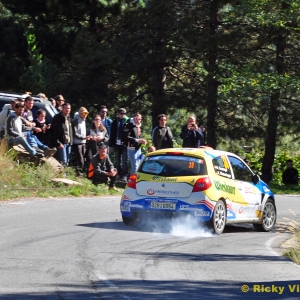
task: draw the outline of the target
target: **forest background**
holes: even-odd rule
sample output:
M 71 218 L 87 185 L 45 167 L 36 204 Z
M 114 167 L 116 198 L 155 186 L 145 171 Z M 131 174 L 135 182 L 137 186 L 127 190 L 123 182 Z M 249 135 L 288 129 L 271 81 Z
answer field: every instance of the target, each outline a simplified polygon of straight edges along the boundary
M 181 144 L 179 133 L 189 114 L 194 112 L 198 121 L 207 124 L 207 145 L 219 149 L 232 151 L 249 157 L 254 167 L 261 172 L 262 179 L 267 182 L 274 180 L 274 168 L 281 172 L 287 157 L 296 158 L 296 166 L 300 168 L 299 139 L 300 47 L 300 1 L 240 0 L 231 1 L 213 0 L 163 0 L 136 1 L 74 0 L 65 1 L 53 0 L 0 0 L 0 90 L 19 92 L 45 93 L 49 98 L 62 93 L 74 110 L 84 105 L 94 114 L 101 103 L 109 107 L 110 117 L 114 118 L 119 107 L 126 107 L 129 116 L 138 110 L 143 116 L 143 127 L 149 136 L 159 113 L 169 114 L 169 125 L 174 133 L 177 143 Z M 245 154 L 243 146 L 252 146 L 252 152 Z M 281 173 L 277 173 L 275 180 L 279 179 Z

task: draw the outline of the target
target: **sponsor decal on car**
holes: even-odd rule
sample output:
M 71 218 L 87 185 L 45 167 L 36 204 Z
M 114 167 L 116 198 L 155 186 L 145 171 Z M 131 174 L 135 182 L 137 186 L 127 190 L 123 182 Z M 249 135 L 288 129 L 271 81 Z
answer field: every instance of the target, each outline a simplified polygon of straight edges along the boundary
M 245 187 L 244 189 L 246 194 L 247 193 L 253 194 L 253 188 L 251 187 Z
M 214 210 L 214 204 L 213 204 L 210 202 L 206 200 L 202 200 L 195 202 L 198 204 L 202 204 L 209 208 L 210 210 Z
M 121 203 L 123 200 L 130 200 L 130 198 L 124 194 L 121 199 Z
M 219 181 L 214 181 L 215 186 L 217 190 L 225 192 L 232 194 L 235 194 L 235 187 L 233 186 L 227 185 L 226 183 L 222 183 Z
M 187 210 L 191 207 L 189 205 L 180 205 L 180 210 Z
M 221 171 L 216 171 L 216 174 L 226 177 L 230 179 L 231 178 L 231 174 L 228 174 Z
M 245 207 L 241 206 L 239 209 L 239 214 L 243 214 L 241 213 L 254 210 L 254 207 L 250 207 L 249 205 L 249 207 Z
M 197 210 L 196 210 L 194 215 L 197 216 L 210 216 L 210 212 L 209 211 Z
M 148 191 L 147 189 L 147 194 L 150 195 L 158 194 L 159 195 L 179 195 L 179 191 L 171 191 L 161 190 L 157 190 L 149 189 Z
M 175 182 L 179 179 L 177 178 L 169 178 L 165 177 L 153 176 L 152 179 L 154 181 L 162 181 L 167 182 L 165 181 L 170 182 Z
M 152 189 L 148 189 L 150 190 L 147 190 L 147 194 L 150 195 L 154 195 L 155 193 L 156 192 Z

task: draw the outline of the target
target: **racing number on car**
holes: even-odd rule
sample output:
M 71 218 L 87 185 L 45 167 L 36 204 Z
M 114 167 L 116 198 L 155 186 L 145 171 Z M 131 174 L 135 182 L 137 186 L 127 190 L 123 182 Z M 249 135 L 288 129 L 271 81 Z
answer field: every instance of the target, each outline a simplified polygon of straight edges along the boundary
M 220 156 L 222 157 L 223 165 L 224 163 L 224 168 L 225 168 L 229 170 L 230 169 L 229 166 L 228 162 L 225 155 Z
M 192 169 L 194 168 L 194 162 L 189 162 L 189 167 L 187 168 Z

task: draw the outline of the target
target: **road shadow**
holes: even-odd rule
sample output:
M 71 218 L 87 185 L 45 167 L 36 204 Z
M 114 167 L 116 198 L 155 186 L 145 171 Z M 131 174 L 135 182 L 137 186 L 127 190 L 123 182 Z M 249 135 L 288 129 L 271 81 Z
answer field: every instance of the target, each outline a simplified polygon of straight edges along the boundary
M 91 284 L 83 285 L 49 285 L 44 288 L 54 292 L 32 292 L 8 294 L 1 293 L 0 299 L 5 300 L 11 299 L 34 300 L 42 299 L 47 300 L 82 299 L 86 300 L 105 299 L 121 299 L 134 300 L 143 299 L 148 300 L 156 299 L 160 300 L 189 299 L 193 300 L 204 299 L 243 299 L 247 300 L 258 299 L 299 299 L 299 288 L 300 280 L 290 281 L 278 281 L 256 282 L 251 283 L 240 281 L 216 281 L 176 280 L 137 280 L 123 279 L 110 281 L 92 279 Z
M 76 224 L 76 226 L 80 226 L 94 228 L 109 229 L 125 231 L 145 232 L 166 233 L 171 233 L 174 223 L 165 221 L 153 223 L 154 222 L 147 223 L 143 223 L 137 226 L 127 226 L 123 224 L 123 222 L 117 219 L 116 221 L 106 222 L 96 222 L 92 223 Z M 256 232 L 251 224 L 243 224 L 237 225 L 226 225 L 224 230 L 222 234 L 228 234 L 246 232 Z M 211 230 L 207 228 L 204 224 L 197 224 L 198 229 L 206 231 L 211 233 Z M 194 231 L 196 227 L 193 227 Z

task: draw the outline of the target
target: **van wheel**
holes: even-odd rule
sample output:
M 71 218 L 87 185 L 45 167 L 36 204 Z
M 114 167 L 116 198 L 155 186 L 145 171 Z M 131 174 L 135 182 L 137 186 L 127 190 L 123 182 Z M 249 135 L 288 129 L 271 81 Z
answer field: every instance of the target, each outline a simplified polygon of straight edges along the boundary
M 271 231 L 274 227 L 276 222 L 277 214 L 275 205 L 273 201 L 274 200 L 268 199 L 264 207 L 263 212 L 262 220 L 262 224 L 253 224 L 254 229 L 261 232 L 267 232 Z
M 219 235 L 220 234 L 223 232 L 226 224 L 226 210 L 225 203 L 221 200 L 219 200 L 215 206 L 213 214 L 211 219 L 209 222 L 209 227 L 213 229 L 215 233 Z

